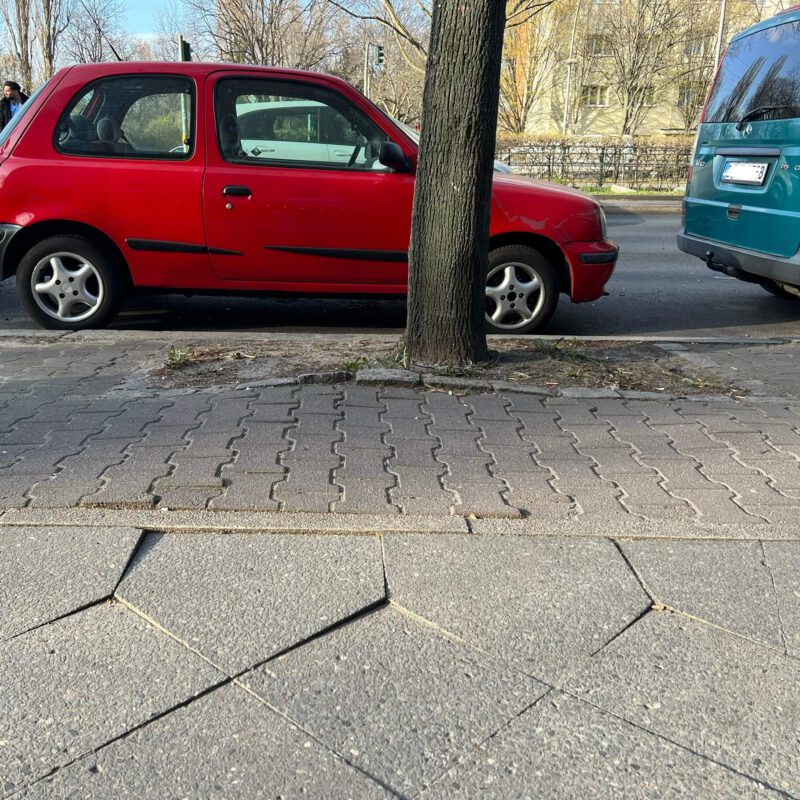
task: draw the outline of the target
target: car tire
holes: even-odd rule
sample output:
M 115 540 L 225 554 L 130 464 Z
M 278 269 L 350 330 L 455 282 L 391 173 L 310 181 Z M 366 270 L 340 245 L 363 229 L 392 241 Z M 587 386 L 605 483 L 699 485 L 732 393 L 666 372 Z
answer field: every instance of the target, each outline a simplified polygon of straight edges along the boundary
M 525 335 L 540 330 L 554 314 L 559 298 L 559 287 L 556 272 L 551 262 L 538 251 L 530 247 L 519 245 L 497 247 L 490 252 L 486 286 L 486 325 L 488 332 L 515 335 Z
M 29 249 L 20 261 L 16 276 L 17 290 L 23 306 L 31 318 L 44 328 L 62 330 L 76 330 L 104 327 L 117 314 L 125 295 L 128 283 L 125 271 L 106 250 L 87 238 L 77 235 L 60 235 L 42 240 Z

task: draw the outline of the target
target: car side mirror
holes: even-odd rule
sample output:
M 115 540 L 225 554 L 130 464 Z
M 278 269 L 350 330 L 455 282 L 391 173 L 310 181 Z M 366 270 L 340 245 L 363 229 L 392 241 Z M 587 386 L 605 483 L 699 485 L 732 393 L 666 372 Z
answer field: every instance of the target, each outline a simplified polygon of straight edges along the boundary
M 399 145 L 390 141 L 385 141 L 381 143 L 378 159 L 381 164 L 397 172 L 411 172 L 410 162 Z

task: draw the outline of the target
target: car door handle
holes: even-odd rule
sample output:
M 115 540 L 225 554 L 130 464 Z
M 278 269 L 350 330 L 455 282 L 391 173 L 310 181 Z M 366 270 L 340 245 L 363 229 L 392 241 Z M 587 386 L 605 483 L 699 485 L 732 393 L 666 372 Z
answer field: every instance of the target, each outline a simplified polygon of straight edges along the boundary
M 239 196 L 248 197 L 252 195 L 252 191 L 249 187 L 238 185 L 228 185 L 223 188 L 223 196 Z

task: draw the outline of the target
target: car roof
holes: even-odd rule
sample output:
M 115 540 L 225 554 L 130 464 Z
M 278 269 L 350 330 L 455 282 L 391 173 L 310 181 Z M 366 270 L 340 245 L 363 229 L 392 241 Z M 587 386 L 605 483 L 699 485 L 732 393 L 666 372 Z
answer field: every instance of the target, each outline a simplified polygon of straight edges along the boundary
M 800 21 L 800 6 L 795 6 L 790 9 L 781 12 L 750 27 L 733 37 L 731 44 L 754 33 L 787 23 Z
M 263 66 L 223 63 L 196 62 L 142 61 L 126 61 L 122 62 L 107 62 L 75 65 L 63 68 L 62 73 L 69 72 L 73 77 L 84 76 L 87 82 L 104 77 L 123 75 L 180 75 L 200 79 L 217 72 L 230 72 L 254 77 L 291 79 L 295 78 L 323 80 L 326 82 L 349 86 L 346 82 L 334 76 L 318 72 Z

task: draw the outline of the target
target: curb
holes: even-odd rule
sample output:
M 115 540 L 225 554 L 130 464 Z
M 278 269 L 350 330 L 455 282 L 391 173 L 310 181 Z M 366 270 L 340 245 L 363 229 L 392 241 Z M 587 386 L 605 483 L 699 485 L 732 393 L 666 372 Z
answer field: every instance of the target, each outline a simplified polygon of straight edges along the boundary
M 483 381 L 402 370 L 365 369 L 355 373 L 337 372 L 309 373 L 295 377 L 265 379 L 234 385 L 233 390 L 242 391 L 264 388 L 307 385 L 311 384 L 328 385 L 343 383 L 352 383 L 363 386 L 376 386 L 436 389 L 447 391 L 458 390 L 469 390 L 499 394 L 513 393 L 539 396 L 545 398 L 559 398 L 580 400 L 613 399 L 651 401 L 714 402 L 734 403 L 744 400 L 758 402 L 798 402 L 789 398 L 753 398 L 749 396 L 740 398 L 719 394 L 675 395 L 667 393 L 627 390 L 581 388 L 577 387 L 558 389 L 518 384 L 505 381 Z

